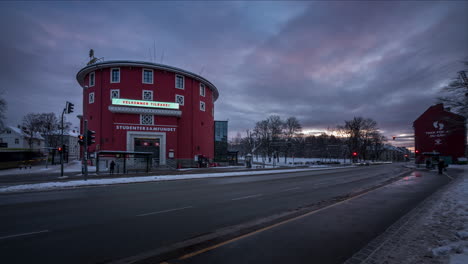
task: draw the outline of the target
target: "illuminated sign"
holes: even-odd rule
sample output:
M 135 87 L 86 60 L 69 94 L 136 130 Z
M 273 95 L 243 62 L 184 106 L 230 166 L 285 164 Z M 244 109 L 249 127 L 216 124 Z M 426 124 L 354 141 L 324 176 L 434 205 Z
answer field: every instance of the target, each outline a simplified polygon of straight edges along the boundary
M 175 109 L 179 109 L 179 105 L 178 103 L 166 102 L 148 101 L 138 100 L 127 99 L 113 98 L 112 100 L 112 104 L 115 105 L 131 106 L 142 107 L 156 108 Z

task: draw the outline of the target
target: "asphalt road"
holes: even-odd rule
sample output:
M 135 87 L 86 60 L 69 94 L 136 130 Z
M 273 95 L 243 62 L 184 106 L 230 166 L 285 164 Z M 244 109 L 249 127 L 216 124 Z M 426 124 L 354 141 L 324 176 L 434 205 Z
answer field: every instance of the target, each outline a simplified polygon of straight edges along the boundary
M 402 216 L 408 212 L 430 194 L 448 181 L 448 177 L 431 172 L 423 172 L 417 171 L 401 180 L 359 196 L 329 207 L 266 229 L 260 232 L 254 232 L 239 239 L 235 239 L 229 243 L 214 247 L 210 250 L 195 254 L 191 254 L 181 258 L 167 261 L 170 264 L 227 263 L 253 263 L 257 264 L 288 263 L 298 264 L 303 263 L 337 264 L 345 261 Z
M 4 195 L 0 195 L 0 250 L 3 262 L 8 263 L 101 263 L 134 255 L 226 227 L 304 206 L 369 187 L 396 175 L 404 170 L 400 164 L 389 165 L 270 175 L 188 180 L 118 185 L 68 190 Z M 340 223 L 330 218 L 330 225 Z M 434 188 L 446 182 L 436 182 Z

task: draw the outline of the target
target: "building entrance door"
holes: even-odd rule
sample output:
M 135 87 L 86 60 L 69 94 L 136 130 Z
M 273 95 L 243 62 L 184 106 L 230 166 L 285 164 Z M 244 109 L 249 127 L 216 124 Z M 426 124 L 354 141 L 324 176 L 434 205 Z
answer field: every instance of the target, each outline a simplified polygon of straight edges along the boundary
M 152 166 L 154 167 L 158 167 L 160 163 L 160 138 L 134 138 L 134 151 L 137 152 L 149 152 L 153 153 L 152 158 Z

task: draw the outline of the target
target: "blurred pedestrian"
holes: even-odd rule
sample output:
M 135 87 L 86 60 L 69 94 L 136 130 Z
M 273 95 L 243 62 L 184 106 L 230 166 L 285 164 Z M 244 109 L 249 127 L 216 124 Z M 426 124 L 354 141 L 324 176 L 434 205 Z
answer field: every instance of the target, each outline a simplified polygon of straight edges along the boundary
M 110 164 L 110 174 L 112 175 L 114 172 L 115 164 L 116 163 L 112 160 Z
M 438 163 L 438 173 L 441 174 L 442 174 L 443 170 L 445 167 L 445 163 L 443 159 L 440 159 Z

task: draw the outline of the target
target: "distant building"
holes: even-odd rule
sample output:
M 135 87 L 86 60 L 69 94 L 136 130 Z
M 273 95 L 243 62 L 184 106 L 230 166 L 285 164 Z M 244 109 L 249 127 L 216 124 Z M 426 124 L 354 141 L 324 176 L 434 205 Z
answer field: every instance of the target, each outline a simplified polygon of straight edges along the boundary
M 0 148 L 5 149 L 19 149 L 36 150 L 43 151 L 44 147 L 45 147 L 44 142 L 44 138 L 38 133 L 34 133 L 32 137 L 26 133 L 20 128 L 12 126 L 6 126 L 0 133 Z
M 227 162 L 228 160 L 228 121 L 215 121 L 214 130 L 214 161 L 217 162 Z
M 451 163 L 465 156 L 466 140 L 466 120 L 463 116 L 455 114 L 444 108 L 443 104 L 438 104 L 430 107 L 420 116 L 415 120 L 413 124 L 415 139 L 415 143 L 416 163 L 423 163 L 435 156 L 442 158 L 448 163 Z
M 63 145 L 65 145 L 67 150 L 64 154 L 65 161 L 71 161 L 76 160 L 80 158 L 80 147 L 78 143 L 78 131 L 74 130 L 69 131 L 64 131 L 63 141 Z M 56 131 L 56 132 L 46 137 L 46 146 L 49 150 L 59 148 L 62 144 L 60 131 Z M 52 155 L 59 155 L 55 151 L 51 151 Z

